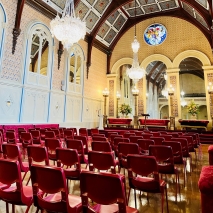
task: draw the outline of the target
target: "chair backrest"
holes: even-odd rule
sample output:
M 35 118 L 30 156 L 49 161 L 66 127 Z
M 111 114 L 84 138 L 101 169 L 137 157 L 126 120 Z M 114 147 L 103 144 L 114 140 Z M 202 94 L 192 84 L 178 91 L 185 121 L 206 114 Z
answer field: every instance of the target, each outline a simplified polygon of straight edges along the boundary
M 117 138 L 123 138 L 123 136 L 121 135 L 111 135 L 111 137 L 110 135 L 111 139 L 110 143 L 113 144 L 114 144 L 114 139 Z
M 141 131 L 136 131 L 134 132 L 136 136 L 142 136 L 143 132 Z
M 32 165 L 30 169 L 31 173 L 31 177 L 33 190 L 34 205 L 38 207 L 47 211 L 54 212 L 68 212 L 67 208 L 68 198 L 68 193 L 66 183 L 66 178 L 63 169 L 59 167 L 53 167 L 38 165 Z M 61 197 L 63 199 L 58 199 L 58 201 L 54 200 L 53 203 L 50 198 L 50 200 L 44 199 L 42 195 L 43 193 L 48 194 L 54 194 L 59 193 L 60 191 Z
M 93 151 L 108 152 L 112 152 L 112 149 L 110 143 L 106 142 L 100 142 L 102 141 L 98 142 L 92 142 L 91 146 L 92 144 L 92 149 Z
M 130 143 L 138 143 L 136 142 L 140 139 L 143 139 L 143 136 L 130 136 L 129 139 L 130 139 Z
M 168 141 L 172 139 L 171 138 L 174 136 L 166 134 L 161 134 L 162 135 L 159 137 L 165 138 L 163 139 Z
M 131 133 L 127 132 L 123 134 L 124 139 L 125 138 L 129 138 L 131 136 L 135 136 L 135 133 Z
M 118 145 L 118 152 L 120 156 L 120 153 L 123 157 L 127 157 L 128 154 L 138 154 L 140 153 L 138 144 L 134 143 L 130 143 L 120 142 Z
M 6 131 L 6 139 L 7 143 L 16 144 L 16 136 L 15 131 Z
M 30 166 L 36 162 L 37 163 L 45 162 L 44 163 L 46 164 L 44 165 L 49 165 L 49 159 L 47 149 L 46 147 L 30 145 L 27 148 L 28 158 L 29 166 Z
M 147 176 L 151 174 L 158 174 L 158 166 L 156 160 L 157 159 L 153 156 L 135 155 L 129 154 L 127 157 L 128 168 L 132 170 L 132 172 L 133 172 L 142 176 Z
M 117 134 L 119 133 L 113 133 L 115 134 L 110 134 L 108 137 L 108 141 L 111 143 L 113 143 L 115 137 L 123 137 L 120 135 Z
M 125 191 L 123 181 L 122 182 L 122 177 L 117 174 L 98 173 L 90 172 L 84 172 L 84 170 L 81 174 L 80 181 L 80 186 L 82 198 L 83 212 L 88 212 L 87 209 L 89 208 L 88 203 L 88 198 L 89 198 L 96 203 L 100 204 L 105 205 L 116 203 L 118 203 L 119 212 L 122 213 L 126 213 L 126 206 Z M 94 184 L 95 182 L 95 186 L 94 188 Z
M 54 131 L 50 130 L 52 131 L 45 131 L 45 138 L 56 138 Z
M 106 143 L 107 139 L 106 137 L 95 136 L 92 136 L 92 141 L 105 141 Z
M 180 142 L 181 143 L 182 151 L 184 157 L 187 156 L 189 156 L 189 153 L 188 142 L 186 138 L 182 138 L 178 137 L 180 138 L 172 138 L 171 141 L 178 142 Z
M 142 135 L 144 139 L 150 139 L 153 135 L 149 133 L 143 133 Z
M 75 134 L 74 139 L 81 140 L 83 144 L 85 154 L 89 153 L 88 152 L 88 141 L 86 136 L 80 136 L 76 135 Z
M 99 134 L 101 133 L 97 134 L 96 133 L 91 136 L 93 137 L 105 137 L 105 134 Z
M 82 140 L 74 139 L 67 139 L 66 142 L 66 147 L 70 149 L 76 149 L 78 152 L 78 154 L 84 154 L 84 151 L 83 144 Z
M 113 142 L 114 146 L 119 146 L 117 145 L 121 142 L 129 143 L 130 141 L 130 139 L 128 138 L 121 138 L 118 137 L 114 138 L 114 144 Z
M 151 133 L 153 136 L 154 137 L 160 137 L 160 134 L 162 133 L 158 132 L 153 132 L 155 131 L 151 132 Z
M 172 136 L 173 137 L 179 137 L 179 134 L 178 133 L 168 132 L 167 133 L 167 134 Z
M 2 144 L 3 154 L 5 159 L 14 160 L 18 161 L 16 160 L 18 160 L 20 165 L 21 171 L 24 167 L 22 163 L 22 161 L 21 152 L 19 146 L 16 144 L 12 144 L 4 143 L 6 144 Z
M 74 138 L 74 134 L 73 130 L 67 129 L 65 129 L 64 132 L 64 136 L 65 140 L 68 139 L 73 139 Z
M 68 130 L 72 130 L 74 135 L 78 135 L 77 129 L 75 128 L 67 128 Z
M 70 167 L 74 165 L 75 165 L 75 169 L 79 171 L 80 173 L 81 167 L 80 162 L 77 150 L 76 149 L 72 149 L 66 148 L 67 149 L 61 148 L 56 148 L 56 152 L 57 164 L 59 166 L 61 166 L 61 164 L 66 166 L 70 166 Z
M 22 144 L 22 145 L 24 148 L 28 146 L 28 145 L 32 145 L 33 141 L 33 139 L 31 133 L 27 132 L 21 132 L 20 137 Z
M 58 138 L 60 138 L 60 133 L 59 129 L 56 129 L 52 128 L 51 131 L 53 131 L 55 133 L 55 137 Z
M 94 169 L 103 170 L 111 170 L 112 173 L 116 173 L 115 166 L 116 166 L 114 160 L 114 154 L 111 152 L 104 152 L 94 151 L 90 151 L 88 154 L 88 158 L 90 171 L 93 171 Z
M 137 142 L 137 143 L 141 149 L 142 152 L 147 153 L 148 153 L 149 149 L 150 144 L 151 145 L 154 145 L 155 144 L 154 140 L 148 139 L 139 139 Z
M 109 131 L 107 132 L 107 136 L 109 139 L 111 135 L 118 135 L 118 132 L 113 131 Z
M 92 128 L 91 131 L 91 135 L 98 134 L 99 134 L 99 130 L 96 128 Z
M 183 156 L 181 144 L 180 142 L 170 141 L 165 141 L 164 140 L 163 145 L 170 146 L 172 147 L 172 149 L 174 160 L 175 162 L 175 159 L 179 159 L 177 158 L 182 159 L 183 157 Z
M 157 145 L 162 145 L 162 143 L 165 139 L 162 137 L 150 137 L 151 140 L 154 140 L 156 146 Z
M 188 143 L 188 147 L 194 147 L 193 144 L 193 137 L 192 136 L 182 135 L 180 136 L 179 137 L 179 138 L 183 138 L 187 139 Z
M 30 197 L 30 192 L 28 196 L 26 196 L 23 192 L 23 188 L 22 181 L 21 170 L 20 166 L 19 161 L 7 159 L 2 159 L 1 157 L 0 162 L 0 182 L 3 184 L 10 185 L 15 184 L 15 186 L 13 190 L 2 190 L 0 187 L 0 195 L 1 199 L 4 199 L 12 203 L 23 203 L 23 201 L 27 202 L 25 201 L 32 199 L 32 194 Z
M 34 129 L 30 131 L 31 134 L 33 139 L 35 139 L 39 140 L 41 137 L 40 131 L 38 130 L 34 130 Z
M 55 152 L 55 151 L 57 147 L 61 147 L 61 143 L 60 143 L 59 139 L 53 138 L 45 138 L 45 145 L 49 153 L 50 152 Z
M 149 148 L 149 155 L 151 156 L 155 156 L 157 162 L 160 163 L 165 163 L 163 162 L 169 163 L 173 165 L 174 163 L 172 147 L 171 146 L 159 145 L 150 145 Z
M 80 128 L 79 130 L 79 134 L 80 136 L 84 136 L 88 137 L 88 132 L 87 128 Z

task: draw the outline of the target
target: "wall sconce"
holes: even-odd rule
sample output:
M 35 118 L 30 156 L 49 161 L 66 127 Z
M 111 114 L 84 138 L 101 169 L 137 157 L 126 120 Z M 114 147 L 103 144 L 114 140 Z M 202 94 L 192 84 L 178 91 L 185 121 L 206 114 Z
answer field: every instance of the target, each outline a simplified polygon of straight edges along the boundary
M 119 112 L 118 107 L 118 101 L 120 100 L 121 94 L 117 91 L 116 95 L 117 101 L 117 110 L 116 117 L 119 118 L 119 114 L 118 116 L 119 113 L 118 110 Z
M 9 108 L 11 106 L 11 102 L 12 101 L 8 100 L 7 99 L 6 104 Z
M 109 95 L 109 92 L 107 88 L 105 88 L 102 92 L 104 99 L 104 109 L 103 122 L 103 126 L 104 128 L 107 124 L 107 120 L 106 109 L 106 99 Z
M 136 87 L 135 85 L 134 88 L 132 90 L 132 95 L 134 96 L 135 100 L 135 115 L 133 116 L 134 118 L 134 128 L 138 128 L 138 105 L 137 96 L 139 95 L 139 91 Z

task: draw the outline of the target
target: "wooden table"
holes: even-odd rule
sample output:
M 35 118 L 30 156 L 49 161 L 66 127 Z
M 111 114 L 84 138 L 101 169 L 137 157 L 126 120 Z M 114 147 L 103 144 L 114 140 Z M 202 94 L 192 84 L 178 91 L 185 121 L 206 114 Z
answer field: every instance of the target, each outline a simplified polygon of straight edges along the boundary
M 194 120 L 180 119 L 178 120 L 181 126 L 181 130 L 183 129 L 192 128 L 201 129 L 205 129 L 207 132 L 207 126 L 209 122 L 208 120 Z

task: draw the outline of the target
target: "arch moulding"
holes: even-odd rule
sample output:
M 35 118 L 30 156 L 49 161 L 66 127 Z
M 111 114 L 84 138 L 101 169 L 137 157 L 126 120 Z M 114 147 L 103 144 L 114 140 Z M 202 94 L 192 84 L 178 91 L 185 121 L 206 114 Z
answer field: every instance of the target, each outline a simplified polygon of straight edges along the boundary
M 160 61 L 164 63 L 166 65 L 167 69 L 169 69 L 173 67 L 172 63 L 170 59 L 164 55 L 160 54 L 154 54 L 149 56 L 143 60 L 140 66 L 145 68 L 143 69 L 147 69 L 146 68 L 151 62 L 156 61 Z
M 127 64 L 130 64 L 131 65 L 133 61 L 133 59 L 131 58 L 121 58 L 123 59 L 119 59 L 112 67 L 110 75 L 111 74 L 116 74 L 120 66 Z
M 211 64 L 210 60 L 209 59 L 205 54 L 200 51 L 194 50 L 187 50 L 183 52 L 182 52 L 176 56 L 174 60 L 173 59 L 173 64 L 174 68 L 178 68 L 182 60 L 183 60 L 189 57 L 193 57 L 198 59 L 202 62 L 203 66 L 210 66 Z

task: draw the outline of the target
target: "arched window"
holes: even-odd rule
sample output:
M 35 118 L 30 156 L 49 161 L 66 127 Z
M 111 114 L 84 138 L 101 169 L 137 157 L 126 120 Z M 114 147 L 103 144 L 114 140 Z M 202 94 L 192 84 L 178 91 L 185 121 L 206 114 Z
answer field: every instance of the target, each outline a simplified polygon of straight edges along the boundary
M 80 94 L 82 93 L 83 86 L 83 82 L 84 64 L 84 59 L 85 59 L 83 51 L 79 45 L 78 44 L 74 44 L 70 49 L 68 53 L 67 60 L 67 92 L 77 93 Z
M 4 49 L 3 51 L 4 47 L 3 49 L 4 45 L 5 31 L 6 18 L 6 14 L 3 6 L 1 2 L 0 5 L 0 71 L 2 67 L 2 61 L 3 55 Z
M 25 61 L 26 59 L 24 84 L 29 84 L 49 88 L 50 86 L 52 74 L 53 58 L 53 39 L 50 32 L 49 28 L 45 25 L 41 23 L 32 23 L 28 29 L 27 34 L 26 56 Z

